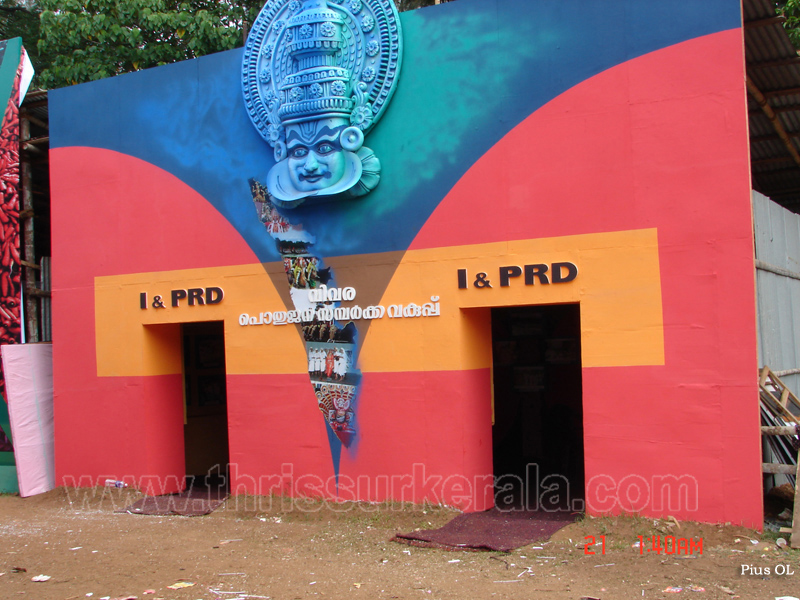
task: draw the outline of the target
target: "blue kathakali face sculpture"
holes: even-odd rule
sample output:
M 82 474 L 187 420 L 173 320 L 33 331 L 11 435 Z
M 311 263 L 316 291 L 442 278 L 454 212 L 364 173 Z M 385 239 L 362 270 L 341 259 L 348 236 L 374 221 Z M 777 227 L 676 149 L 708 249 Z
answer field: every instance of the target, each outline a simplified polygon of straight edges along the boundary
M 386 108 L 395 88 L 401 62 L 402 40 L 398 14 L 392 0 L 270 0 L 261 11 L 248 38 L 243 61 L 243 89 L 246 108 L 254 125 L 273 149 L 276 162 L 267 175 L 267 188 L 277 206 L 292 207 L 310 199 L 354 198 L 369 193 L 380 180 L 380 161 L 364 144 L 364 136 L 376 123 Z

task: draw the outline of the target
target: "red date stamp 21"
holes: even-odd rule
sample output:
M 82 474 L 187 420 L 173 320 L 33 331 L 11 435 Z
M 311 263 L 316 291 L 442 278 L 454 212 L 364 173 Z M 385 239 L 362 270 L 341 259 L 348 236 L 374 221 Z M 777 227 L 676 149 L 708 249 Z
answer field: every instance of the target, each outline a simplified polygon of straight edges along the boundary
M 639 535 L 634 547 L 638 547 L 640 555 L 648 554 L 685 555 L 703 554 L 703 538 L 680 538 L 669 535 L 664 536 L 654 535 L 647 537 Z M 585 538 L 584 555 L 606 554 L 606 535 L 597 536 L 589 535 Z

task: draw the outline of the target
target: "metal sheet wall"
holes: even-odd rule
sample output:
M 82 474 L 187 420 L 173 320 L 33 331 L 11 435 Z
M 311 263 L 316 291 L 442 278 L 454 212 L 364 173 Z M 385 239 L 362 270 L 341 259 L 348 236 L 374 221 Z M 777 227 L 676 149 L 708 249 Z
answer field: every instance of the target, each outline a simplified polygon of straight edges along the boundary
M 800 370 L 800 352 L 797 347 L 800 336 L 800 215 L 790 212 L 758 192 L 753 192 L 754 233 L 755 245 L 758 318 L 758 353 L 760 366 L 767 365 L 774 371 Z M 800 391 L 800 373 L 780 377 L 796 395 Z

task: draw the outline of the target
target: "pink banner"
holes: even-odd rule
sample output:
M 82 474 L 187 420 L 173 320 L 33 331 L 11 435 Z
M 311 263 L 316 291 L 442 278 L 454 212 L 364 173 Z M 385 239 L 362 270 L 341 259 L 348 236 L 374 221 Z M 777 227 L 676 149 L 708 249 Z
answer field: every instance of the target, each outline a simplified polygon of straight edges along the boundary
M 2 346 L 2 359 L 10 421 L 16 461 L 20 495 L 24 497 L 45 492 L 55 488 L 54 454 L 52 351 L 52 344 L 39 343 Z

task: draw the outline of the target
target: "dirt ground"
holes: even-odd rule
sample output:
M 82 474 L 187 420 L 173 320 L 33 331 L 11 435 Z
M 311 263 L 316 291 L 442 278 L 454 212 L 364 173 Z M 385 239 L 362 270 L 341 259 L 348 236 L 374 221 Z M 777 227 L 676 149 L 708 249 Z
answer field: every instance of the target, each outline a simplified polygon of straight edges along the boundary
M 632 599 L 637 598 L 758 599 L 800 595 L 800 551 L 783 549 L 776 544 L 777 535 L 730 526 L 656 521 L 639 517 L 585 518 L 557 532 L 549 542 L 533 544 L 510 553 L 458 552 L 412 547 L 389 541 L 396 532 L 438 527 L 456 514 L 442 507 L 355 504 L 335 505 L 314 501 L 291 501 L 277 497 L 233 497 L 214 513 L 204 517 L 146 516 L 116 512 L 140 497 L 134 490 L 100 489 L 61 489 L 26 499 L 11 495 L 0 496 L 0 597 L 4 599 L 68 600 L 136 597 L 141 600 L 239 600 L 245 598 L 300 599 L 312 598 L 417 599 L 483 598 L 512 599 Z M 680 553 L 652 552 L 651 535 L 675 536 Z M 633 546 L 642 535 L 646 540 L 645 551 Z M 51 577 L 46 582 L 31 581 L 40 574 Z M 595 545 L 584 549 L 588 536 L 594 536 Z M 168 588 L 180 582 L 194 584 L 177 589 Z M 696 546 L 702 539 L 702 555 Z

